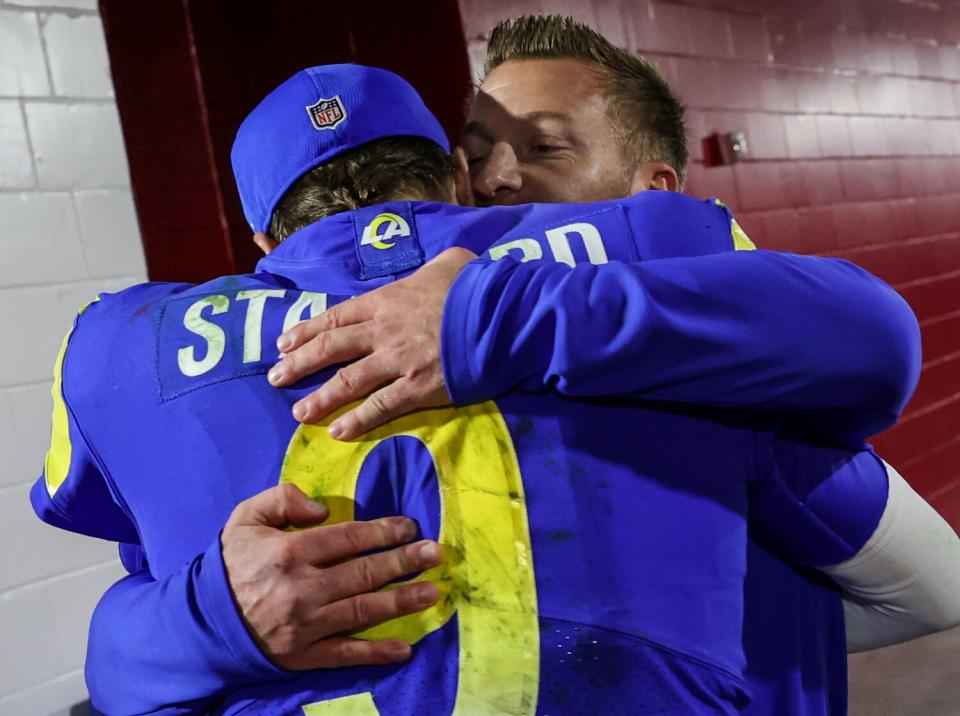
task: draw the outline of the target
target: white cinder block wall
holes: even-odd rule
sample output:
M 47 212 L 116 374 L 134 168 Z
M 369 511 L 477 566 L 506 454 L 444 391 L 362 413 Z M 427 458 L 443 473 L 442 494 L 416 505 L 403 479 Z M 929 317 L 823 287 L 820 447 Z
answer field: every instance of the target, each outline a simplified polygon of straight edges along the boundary
M 78 307 L 98 293 L 145 280 L 144 258 L 130 190 L 127 164 L 112 87 L 102 27 L 95 0 L 0 0 L 0 340 L 4 341 L 0 354 L 0 714 L 14 716 L 57 715 L 86 697 L 82 674 L 89 615 L 103 590 L 122 575 L 114 545 L 58 531 L 38 522 L 28 504 L 28 487 L 39 475 L 49 435 L 51 369 L 60 343 Z

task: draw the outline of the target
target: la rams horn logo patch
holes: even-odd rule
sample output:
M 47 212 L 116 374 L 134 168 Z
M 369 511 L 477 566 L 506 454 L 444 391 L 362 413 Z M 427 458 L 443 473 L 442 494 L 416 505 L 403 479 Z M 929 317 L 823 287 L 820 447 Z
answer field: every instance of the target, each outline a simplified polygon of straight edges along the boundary
M 385 212 L 378 215 L 364 228 L 361 240 L 361 245 L 369 245 L 382 250 L 393 248 L 396 242 L 388 243 L 390 239 L 411 236 L 410 226 L 404 218 L 394 213 Z
M 347 113 L 344 105 L 339 95 L 332 98 L 320 98 L 317 103 L 307 106 L 306 109 L 313 125 L 318 130 L 333 129 L 346 119 Z

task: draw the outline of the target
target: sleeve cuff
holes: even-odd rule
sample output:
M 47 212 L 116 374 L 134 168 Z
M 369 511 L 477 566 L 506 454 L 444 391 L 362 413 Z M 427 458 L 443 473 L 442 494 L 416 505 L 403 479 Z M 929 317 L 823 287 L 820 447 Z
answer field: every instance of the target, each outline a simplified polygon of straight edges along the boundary
M 197 599 L 209 622 L 236 660 L 239 670 L 255 678 L 286 676 L 293 678 L 297 674 L 277 666 L 264 655 L 251 636 L 240 614 L 231 590 L 222 556 L 220 537 L 210 546 L 201 559 L 195 562 Z

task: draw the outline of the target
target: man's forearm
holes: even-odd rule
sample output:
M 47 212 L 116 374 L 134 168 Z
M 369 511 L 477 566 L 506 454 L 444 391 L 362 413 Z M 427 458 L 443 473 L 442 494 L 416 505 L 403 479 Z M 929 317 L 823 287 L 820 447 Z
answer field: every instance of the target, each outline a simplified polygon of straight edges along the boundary
M 144 569 L 114 584 L 102 598 L 93 616 L 87 659 L 87 679 L 94 705 L 109 713 L 196 713 L 220 696 L 251 685 L 295 679 L 297 672 L 323 668 L 397 663 L 410 657 L 410 645 L 398 639 L 353 639 L 345 635 L 433 606 L 439 595 L 433 583 L 419 582 L 388 590 L 378 589 L 390 581 L 434 567 L 443 559 L 440 547 L 427 539 L 407 544 L 416 534 L 416 524 L 404 517 L 321 525 L 330 511 L 291 484 L 281 484 L 256 494 L 238 504 L 216 542 L 174 574 L 158 581 Z
M 220 552 L 219 542 L 171 576 L 158 582 L 147 571 L 132 574 L 113 585 L 102 597 L 92 618 L 86 665 L 86 679 L 94 706 L 108 713 L 132 713 L 193 714 L 205 710 L 215 699 L 233 689 L 264 682 L 288 679 L 292 674 L 275 666 L 257 649 L 233 603 Z

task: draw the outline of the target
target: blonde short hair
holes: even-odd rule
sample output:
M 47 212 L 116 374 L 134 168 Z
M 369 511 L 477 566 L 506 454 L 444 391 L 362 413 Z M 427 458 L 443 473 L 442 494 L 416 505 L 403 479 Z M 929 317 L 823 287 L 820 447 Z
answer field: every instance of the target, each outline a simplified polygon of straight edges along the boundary
M 652 64 L 617 47 L 591 28 L 568 17 L 546 15 L 542 16 L 523 16 L 503 21 L 496 25 L 490 35 L 485 62 L 485 72 L 489 73 L 498 66 L 511 60 L 554 58 L 572 58 L 596 65 L 606 78 L 609 98 L 608 120 L 621 138 L 629 159 L 637 162 L 662 161 L 675 169 L 682 184 L 689 158 L 684 119 L 685 108 L 668 83 Z

